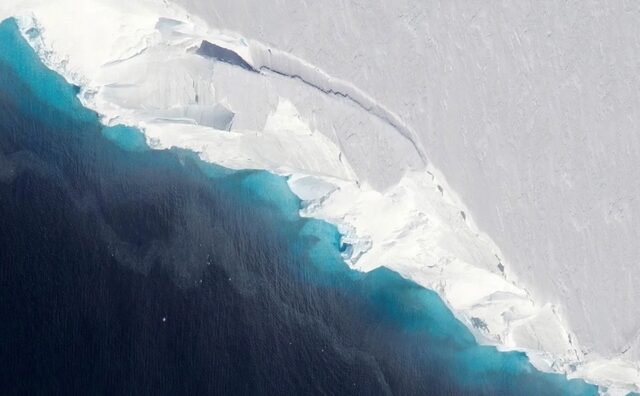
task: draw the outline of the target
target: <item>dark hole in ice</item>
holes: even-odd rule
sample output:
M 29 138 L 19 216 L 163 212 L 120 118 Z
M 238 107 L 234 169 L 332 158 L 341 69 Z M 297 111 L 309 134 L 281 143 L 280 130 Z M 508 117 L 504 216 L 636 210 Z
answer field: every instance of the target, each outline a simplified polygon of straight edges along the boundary
M 226 48 L 216 45 L 205 40 L 203 40 L 197 52 L 200 55 L 212 58 L 222 62 L 241 67 L 249 71 L 256 72 L 258 71 L 254 68 L 239 55 L 235 52 Z
M 348 243 L 342 242 L 339 249 L 342 253 L 349 251 L 352 249 L 352 245 Z

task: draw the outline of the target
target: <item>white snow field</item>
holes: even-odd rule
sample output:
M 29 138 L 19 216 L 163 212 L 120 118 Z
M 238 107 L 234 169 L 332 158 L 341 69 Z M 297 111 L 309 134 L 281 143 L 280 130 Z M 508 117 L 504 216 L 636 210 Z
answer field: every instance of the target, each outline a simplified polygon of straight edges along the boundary
M 480 342 L 526 351 L 537 368 L 565 373 L 601 385 L 603 393 L 615 394 L 640 389 L 640 228 L 637 224 L 640 202 L 640 2 L 506 2 L 339 0 L 307 1 L 205 0 L 2 0 L 0 18 L 14 16 L 33 47 L 50 67 L 81 87 L 80 100 L 103 116 L 105 125 L 121 123 L 142 128 L 152 148 L 181 147 L 197 150 L 203 159 L 235 169 L 265 169 L 289 177 L 290 188 L 306 202 L 302 214 L 334 222 L 354 248 L 346 260 L 355 269 L 367 271 L 383 265 L 439 293 L 455 314 L 472 329 Z

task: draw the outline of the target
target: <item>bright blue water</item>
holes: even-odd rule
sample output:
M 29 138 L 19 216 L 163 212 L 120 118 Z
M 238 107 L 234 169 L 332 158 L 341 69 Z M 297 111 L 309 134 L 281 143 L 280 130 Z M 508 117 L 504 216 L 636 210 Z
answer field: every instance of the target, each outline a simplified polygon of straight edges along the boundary
M 102 132 L 105 137 L 127 151 L 145 151 L 149 149 L 148 145 L 146 144 L 146 140 L 143 133 L 137 129 L 128 126 L 120 125 L 117 125 L 103 128 Z
M 341 260 L 341 236 L 331 224 L 299 218 L 300 201 L 290 192 L 284 179 L 264 172 L 229 170 L 199 161 L 192 152 L 148 150 L 139 131 L 126 127 L 102 128 L 95 114 L 79 105 L 74 88 L 43 66 L 18 33 L 15 23 L 10 19 L 0 24 L 0 309 L 0 385 L 2 394 L 65 393 L 84 394 L 447 394 L 593 395 L 597 389 L 582 382 L 536 371 L 523 353 L 501 353 L 492 348 L 477 345 L 471 333 L 450 313 L 437 295 L 383 268 L 366 274 L 351 271 Z

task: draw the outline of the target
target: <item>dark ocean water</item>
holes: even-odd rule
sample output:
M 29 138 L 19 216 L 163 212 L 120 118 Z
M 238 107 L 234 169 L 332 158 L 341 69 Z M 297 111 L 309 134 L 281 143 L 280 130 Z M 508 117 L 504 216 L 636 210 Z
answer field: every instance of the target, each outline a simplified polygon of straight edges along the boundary
M 582 382 L 536 371 L 522 353 L 501 353 L 490 347 L 478 346 L 470 332 L 449 312 L 437 295 L 383 268 L 364 275 L 347 269 L 340 256 L 340 236 L 334 227 L 319 221 L 298 218 L 299 200 L 288 190 L 285 179 L 262 172 L 234 172 L 200 162 L 194 154 L 181 150 L 149 151 L 139 131 L 126 127 L 102 128 L 95 114 L 83 108 L 75 96 L 77 90 L 43 66 L 19 34 L 14 20 L 0 24 L 0 379 L 0 394 L 239 394 L 490 395 L 593 395 L 597 389 Z

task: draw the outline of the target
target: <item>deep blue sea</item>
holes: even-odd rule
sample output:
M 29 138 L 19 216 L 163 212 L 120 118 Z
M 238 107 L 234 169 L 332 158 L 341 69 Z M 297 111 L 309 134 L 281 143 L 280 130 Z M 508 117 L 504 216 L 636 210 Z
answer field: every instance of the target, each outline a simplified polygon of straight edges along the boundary
M 340 258 L 341 238 L 335 227 L 323 222 L 298 217 L 300 202 L 288 189 L 285 179 L 260 171 L 232 171 L 201 162 L 193 153 L 180 150 L 149 150 L 139 130 L 123 126 L 103 128 L 96 114 L 84 108 L 76 98 L 77 90 L 44 66 L 21 36 L 13 19 L 0 24 L 0 394 L 161 395 L 200 394 L 317 395 L 594 395 L 597 389 L 580 381 L 535 371 L 523 353 L 499 353 L 495 348 L 477 345 L 471 333 L 450 313 L 437 295 L 383 268 L 366 274 L 351 271 Z

